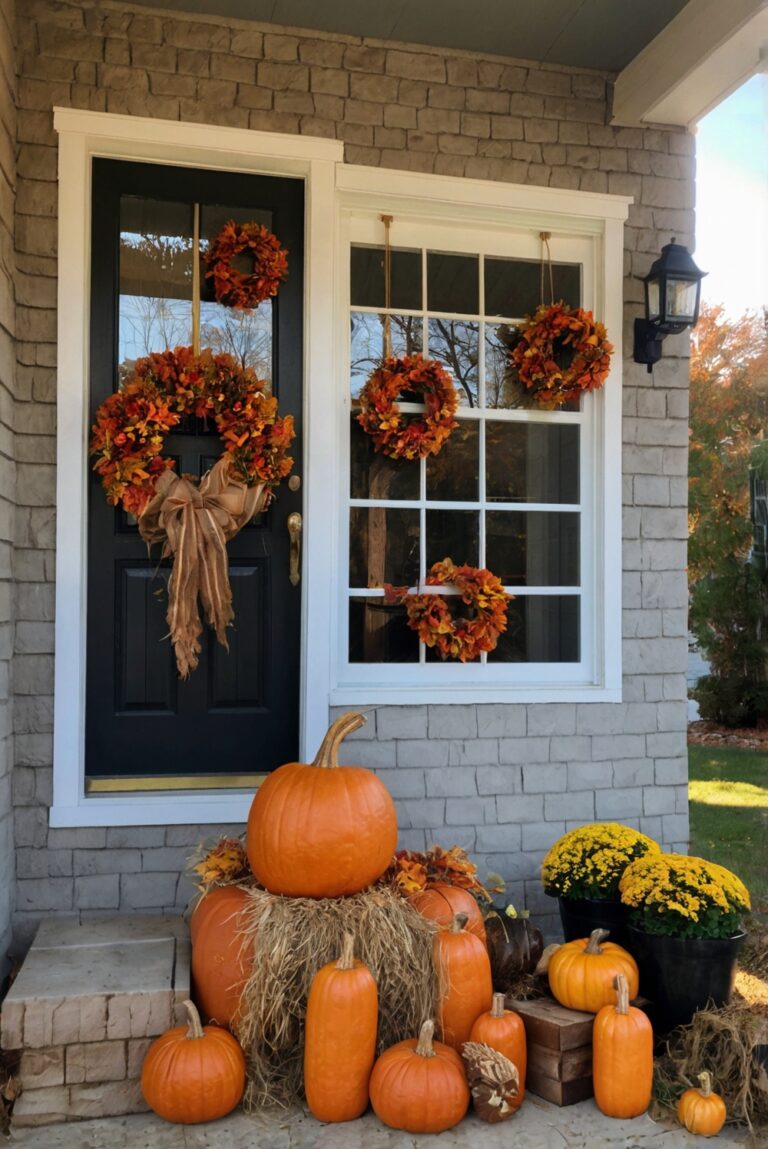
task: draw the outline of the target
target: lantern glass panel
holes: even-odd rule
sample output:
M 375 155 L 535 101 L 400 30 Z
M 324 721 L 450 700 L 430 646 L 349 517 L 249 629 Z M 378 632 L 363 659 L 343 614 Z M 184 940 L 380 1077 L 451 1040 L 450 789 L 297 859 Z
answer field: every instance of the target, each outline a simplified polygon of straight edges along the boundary
M 650 320 L 658 320 L 660 317 L 660 282 L 657 277 L 648 281 L 646 285 L 647 297 L 647 318 Z
M 666 306 L 667 318 L 676 322 L 685 321 L 693 324 L 696 313 L 696 301 L 699 287 L 698 283 L 685 280 L 670 278 L 667 283 Z

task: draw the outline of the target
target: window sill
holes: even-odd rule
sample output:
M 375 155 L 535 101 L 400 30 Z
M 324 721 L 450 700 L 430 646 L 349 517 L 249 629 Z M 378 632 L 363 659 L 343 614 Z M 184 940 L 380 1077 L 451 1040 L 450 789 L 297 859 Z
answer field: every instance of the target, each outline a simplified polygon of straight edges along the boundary
M 565 683 L 561 685 L 548 684 L 536 687 L 529 684 L 514 684 L 490 686 L 478 685 L 471 687 L 459 684 L 439 686 L 432 684 L 423 686 L 389 687 L 380 685 L 340 686 L 331 691 L 330 701 L 333 706 L 370 706 L 373 701 L 378 706 L 401 705 L 503 703 L 507 704 L 597 702 L 622 702 L 622 687 Z

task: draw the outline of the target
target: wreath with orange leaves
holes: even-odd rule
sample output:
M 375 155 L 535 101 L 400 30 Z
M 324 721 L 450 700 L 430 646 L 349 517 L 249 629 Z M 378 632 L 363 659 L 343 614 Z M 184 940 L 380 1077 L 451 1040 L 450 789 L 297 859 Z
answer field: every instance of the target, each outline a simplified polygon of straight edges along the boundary
M 579 398 L 581 394 L 602 387 L 608 375 L 613 346 L 608 340 L 604 325 L 596 321 L 590 311 L 570 307 L 562 302 L 540 306 L 517 331 L 517 340 L 510 353 L 510 360 L 527 392 L 533 395 L 538 406 L 552 410 Z
M 231 473 L 250 487 L 261 482 L 273 488 L 289 473 L 293 462 L 287 452 L 294 435 L 292 416 L 278 417 L 277 399 L 265 393 L 265 385 L 249 368 L 242 368 L 231 356 L 205 350 L 197 356 L 191 347 L 178 347 L 137 360 L 129 380 L 98 407 L 89 449 L 96 458 L 93 469 L 99 474 L 109 502 L 139 517 L 154 494 L 159 477 L 175 463 L 161 454 L 167 435 L 187 415 L 214 421 L 231 464 Z
M 212 279 L 215 300 L 233 309 L 248 310 L 258 306 L 262 302 L 277 295 L 281 282 L 286 278 L 288 269 L 287 255 L 276 236 L 265 227 L 255 222 L 242 224 L 229 220 L 213 240 L 207 255 L 206 278 Z M 233 265 L 233 259 L 244 254 L 252 260 L 251 272 L 238 271 Z
M 454 417 L 458 404 L 458 396 L 450 375 L 439 362 L 414 355 L 400 358 L 389 356 L 368 379 L 359 397 L 361 410 L 356 418 L 360 426 L 372 437 L 376 450 L 391 458 L 411 460 L 437 454 L 458 423 Z M 426 414 L 415 417 L 403 415 L 396 399 L 413 395 L 426 405 Z
M 452 585 L 458 590 L 462 602 L 472 609 L 472 617 L 454 616 L 448 604 L 449 598 L 436 594 L 410 594 L 408 588 L 385 584 L 385 602 L 405 604 L 409 627 L 417 632 L 421 641 L 428 647 L 437 649 L 443 659 L 452 658 L 465 662 L 474 660 L 483 652 L 493 651 L 501 634 L 507 630 L 507 604 L 513 597 L 506 593 L 498 577 L 485 568 L 478 568 L 466 565 L 456 566 L 449 557 L 432 566 L 425 580 L 427 585 L 438 586 Z

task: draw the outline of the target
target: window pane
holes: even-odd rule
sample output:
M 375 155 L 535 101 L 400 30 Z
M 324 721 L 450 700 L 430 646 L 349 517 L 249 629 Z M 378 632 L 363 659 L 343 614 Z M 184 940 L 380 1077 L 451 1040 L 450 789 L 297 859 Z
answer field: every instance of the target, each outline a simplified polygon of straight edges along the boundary
M 419 642 L 417 634 L 408 627 L 405 606 L 385 604 L 382 598 L 368 598 L 356 597 L 350 599 L 349 614 L 349 661 L 354 663 L 399 662 L 415 663 L 419 661 Z
M 431 311 L 465 314 L 479 314 L 479 261 L 477 256 L 448 254 L 427 252 L 427 308 Z
M 352 305 L 359 307 L 386 307 L 384 265 L 384 248 L 353 245 L 351 251 L 351 277 L 350 288 Z M 420 251 L 392 248 L 391 253 L 391 290 L 390 307 L 411 310 L 422 310 L 422 264 Z
M 412 460 L 395 460 L 375 451 L 373 440 L 357 423 L 353 414 L 351 425 L 351 475 L 350 494 L 352 498 L 366 498 L 386 500 L 397 499 L 415 500 L 419 498 L 419 465 Z
M 178 345 L 187 345 L 191 342 L 192 324 L 192 205 L 166 202 L 124 195 L 120 207 L 120 260 L 119 339 L 118 361 L 122 378 L 136 359 Z
M 485 262 L 485 314 L 519 318 L 534 312 L 542 300 L 540 262 L 486 257 Z M 576 264 L 552 263 L 554 301 L 562 300 L 571 306 L 580 306 L 581 292 L 581 266 Z M 549 272 L 545 266 L 544 273 L 544 300 L 548 302 L 550 293 Z
M 472 501 L 478 499 L 479 453 L 479 425 L 476 421 L 459 420 L 459 424 L 436 456 L 427 456 L 427 499 L 440 501 Z
M 452 377 L 459 396 L 460 405 L 476 407 L 478 403 L 478 323 L 440 319 L 430 319 L 428 323 L 429 355 L 445 365 Z
M 485 349 L 486 353 L 485 369 L 486 373 L 486 407 L 501 409 L 539 409 L 534 396 L 519 382 L 516 370 L 510 365 L 509 358 L 510 349 L 514 347 L 516 340 L 515 329 L 505 323 L 497 326 L 490 325 L 486 327 Z M 581 405 L 578 398 L 557 409 L 567 411 L 578 411 Z
M 428 510 L 426 514 L 427 535 L 426 546 L 426 564 L 428 569 L 435 563 L 449 556 L 456 565 L 478 565 L 478 512 L 443 510 Z
M 580 658 L 580 596 L 550 596 L 522 595 L 508 603 L 508 629 L 499 639 L 495 650 L 488 654 L 488 662 L 578 662 Z
M 353 396 L 358 396 L 369 376 L 381 363 L 384 353 L 384 315 L 354 312 L 351 316 L 351 388 Z M 393 354 L 400 356 L 411 355 L 422 350 L 423 342 L 422 318 L 393 315 L 391 319 L 391 338 Z
M 579 503 L 579 440 L 580 430 L 578 426 L 534 423 L 513 423 L 489 420 L 486 424 L 486 498 L 490 502 L 526 501 L 540 503 Z
M 507 586 L 579 586 L 579 533 L 580 517 L 578 513 L 493 511 L 486 513 L 486 565 Z
M 418 510 L 353 507 L 350 512 L 350 588 L 381 587 L 385 583 L 411 586 L 417 584 L 419 569 L 419 514 Z

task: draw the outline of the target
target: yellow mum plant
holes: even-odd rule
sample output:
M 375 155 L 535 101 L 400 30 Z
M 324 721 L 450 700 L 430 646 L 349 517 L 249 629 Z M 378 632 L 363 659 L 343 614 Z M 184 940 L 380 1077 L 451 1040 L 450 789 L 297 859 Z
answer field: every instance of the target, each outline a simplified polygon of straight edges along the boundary
M 729 938 L 740 931 L 742 913 L 750 908 L 749 891 L 737 876 L 724 867 L 700 858 L 681 855 L 659 853 L 635 860 L 625 871 L 619 885 L 622 902 L 630 908 L 630 922 L 647 933 L 684 938 Z
M 542 880 L 547 894 L 569 900 L 586 899 L 618 899 L 620 877 L 630 863 L 648 854 L 659 854 L 660 848 L 655 841 L 631 828 L 618 823 L 594 823 L 568 832 L 554 843 L 542 862 Z

